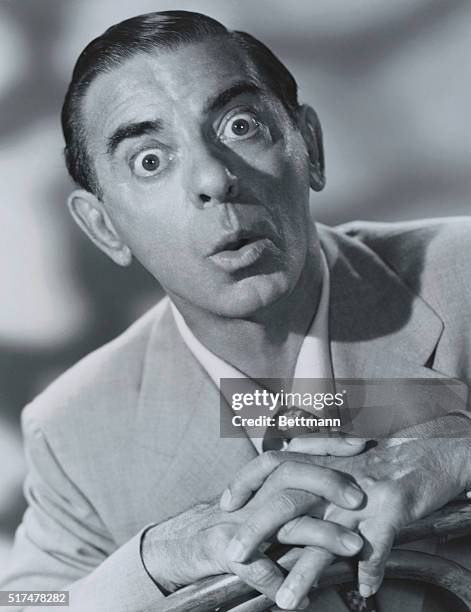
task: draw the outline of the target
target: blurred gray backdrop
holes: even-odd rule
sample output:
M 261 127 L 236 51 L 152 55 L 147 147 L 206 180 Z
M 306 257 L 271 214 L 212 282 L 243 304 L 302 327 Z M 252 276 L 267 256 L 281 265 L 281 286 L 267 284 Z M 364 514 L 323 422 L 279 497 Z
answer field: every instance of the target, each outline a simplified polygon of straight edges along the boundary
M 24 507 L 21 490 L 24 467 L 18 423 L 21 408 L 52 379 L 86 353 L 118 333 L 159 297 L 160 289 L 139 266 L 124 270 L 114 266 L 79 234 L 69 217 L 64 202 L 71 185 L 64 170 L 59 116 L 63 96 L 76 57 L 87 42 L 115 22 L 143 12 L 178 8 L 205 12 L 234 29 L 247 30 L 269 45 L 287 64 L 299 81 L 301 98 L 317 108 L 325 133 L 328 183 L 325 192 L 313 195 L 312 206 L 318 219 L 330 225 L 352 219 L 397 220 L 437 216 L 468 214 L 471 188 L 471 86 L 469 60 L 471 56 L 471 1 L 462 0 L 183 0 L 179 2 L 154 0 L 0 0 L 0 264 L 1 272 L 0 331 L 0 565 L 4 559 Z

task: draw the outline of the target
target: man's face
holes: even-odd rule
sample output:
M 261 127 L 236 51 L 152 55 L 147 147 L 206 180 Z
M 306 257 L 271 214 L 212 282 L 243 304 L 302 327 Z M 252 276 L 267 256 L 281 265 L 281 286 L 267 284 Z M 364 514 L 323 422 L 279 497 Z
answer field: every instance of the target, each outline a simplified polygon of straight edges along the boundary
M 176 50 L 137 55 L 95 80 L 87 92 L 83 107 L 87 142 L 103 194 L 103 204 L 116 230 L 137 258 L 159 281 L 170 296 L 223 316 L 249 317 L 294 289 L 304 265 L 312 234 L 309 212 L 309 178 L 306 146 L 298 129 L 293 125 L 280 101 L 268 91 L 256 86 L 242 52 L 229 39 L 211 39 L 204 42 L 183 46 Z

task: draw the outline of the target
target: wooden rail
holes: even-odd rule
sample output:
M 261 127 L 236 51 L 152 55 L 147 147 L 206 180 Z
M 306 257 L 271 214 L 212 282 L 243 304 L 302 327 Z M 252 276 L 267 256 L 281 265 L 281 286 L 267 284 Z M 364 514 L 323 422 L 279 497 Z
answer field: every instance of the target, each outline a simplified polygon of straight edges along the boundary
M 210 612 L 221 608 L 235 612 L 262 612 L 274 603 L 264 595 L 256 596 L 248 601 L 241 601 L 255 591 L 233 574 L 206 578 L 192 585 L 183 588 L 162 600 L 159 604 L 143 612 Z M 454 562 L 426 553 L 396 549 L 392 551 L 386 566 L 385 578 L 392 578 L 417 580 L 445 588 L 457 597 L 471 610 L 471 572 Z M 458 537 L 471 533 L 471 502 L 452 502 L 425 518 L 403 528 L 399 533 L 395 543 L 400 544 L 432 537 Z M 347 561 L 338 561 L 328 568 L 319 582 L 319 587 L 333 586 L 356 581 L 354 563 Z M 283 556 L 283 566 L 288 572 L 298 556 L 294 553 Z

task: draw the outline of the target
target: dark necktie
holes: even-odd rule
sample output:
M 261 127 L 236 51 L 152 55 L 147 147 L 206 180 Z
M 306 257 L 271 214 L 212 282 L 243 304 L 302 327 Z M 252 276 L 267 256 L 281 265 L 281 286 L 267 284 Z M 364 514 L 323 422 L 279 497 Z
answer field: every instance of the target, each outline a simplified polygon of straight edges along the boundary
M 263 451 L 272 450 L 284 450 L 287 446 L 290 440 L 298 436 L 305 435 L 311 433 L 324 433 L 322 430 L 325 430 L 325 436 L 329 434 L 327 428 L 299 427 L 285 428 L 277 425 L 268 428 L 263 439 L 262 447 Z M 285 416 L 289 418 L 304 417 L 309 418 L 314 415 L 298 407 L 280 407 L 275 414 L 276 420 L 280 416 Z

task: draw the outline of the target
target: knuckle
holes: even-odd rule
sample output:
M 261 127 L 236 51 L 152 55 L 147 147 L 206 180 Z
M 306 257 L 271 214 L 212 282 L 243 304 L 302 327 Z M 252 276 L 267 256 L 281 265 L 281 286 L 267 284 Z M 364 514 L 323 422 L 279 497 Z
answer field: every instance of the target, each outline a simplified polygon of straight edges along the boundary
M 296 587 L 299 585 L 304 585 L 312 583 L 315 579 L 308 573 L 307 569 L 301 568 L 294 568 L 289 575 L 289 583 L 291 587 Z
M 393 504 L 397 506 L 407 504 L 409 500 L 408 501 L 408 496 L 405 490 L 396 482 L 392 482 L 390 487 L 391 491 Z
M 408 503 L 407 495 L 404 489 L 395 481 L 391 480 L 388 480 L 377 483 L 377 493 L 379 502 L 381 506 L 388 507 L 392 510 L 402 507 Z
M 381 558 L 372 558 L 365 562 L 362 568 L 362 572 L 368 575 L 373 578 L 382 578 L 384 571 L 384 564 Z
M 250 541 L 257 537 L 261 531 L 261 527 L 258 520 L 252 519 L 247 521 L 243 526 L 240 535 L 240 541 Z
M 273 567 L 261 561 L 256 561 L 250 565 L 249 572 L 250 577 L 253 582 L 263 587 L 271 584 L 276 577 L 275 571 Z
M 224 523 L 217 526 L 214 531 L 215 537 L 217 537 L 220 542 L 229 542 L 234 535 L 236 530 L 236 526 L 228 523 Z
M 367 565 L 368 569 L 376 571 L 382 569 L 383 565 L 383 559 L 378 555 L 374 555 L 368 560 Z
M 282 517 L 293 517 L 297 514 L 298 510 L 298 505 L 293 497 L 289 492 L 285 491 L 278 497 L 276 505 L 278 511 Z
M 329 487 L 337 489 L 344 488 L 351 485 L 350 479 L 335 470 L 330 470 L 329 479 Z
M 290 461 L 286 461 L 281 465 L 277 468 L 276 472 L 278 477 L 279 477 L 283 480 L 288 481 L 292 479 L 295 476 L 296 466 L 295 462 Z
M 294 532 L 306 521 L 307 517 L 305 516 L 297 517 L 283 525 L 280 529 L 278 533 L 278 537 L 282 539 L 288 538 L 293 535 Z
M 221 549 L 225 550 L 227 547 L 235 532 L 235 527 L 228 524 L 214 526 L 204 532 L 204 536 L 207 540 L 208 548 L 211 550 L 216 551 Z
M 267 469 L 272 470 L 278 467 L 280 460 L 280 453 L 277 451 L 265 451 L 261 457 L 261 462 Z
M 317 482 L 320 489 L 324 492 L 331 490 L 332 488 L 337 489 L 344 485 L 344 480 L 338 473 L 333 470 L 328 468 L 321 469 L 322 470 L 317 478 Z

